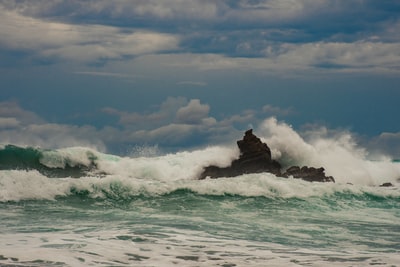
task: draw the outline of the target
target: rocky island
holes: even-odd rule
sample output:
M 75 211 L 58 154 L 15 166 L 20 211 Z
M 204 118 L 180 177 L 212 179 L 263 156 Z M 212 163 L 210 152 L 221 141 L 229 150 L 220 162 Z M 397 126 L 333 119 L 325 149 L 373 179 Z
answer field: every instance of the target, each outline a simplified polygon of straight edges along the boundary
M 238 159 L 232 161 L 229 167 L 220 167 L 212 165 L 205 167 L 199 177 L 198 179 L 226 177 L 235 177 L 244 174 L 269 172 L 279 177 L 283 177 L 287 178 L 291 177 L 300 179 L 311 182 L 336 182 L 332 176 L 326 176 L 324 168 L 320 167 L 319 168 L 304 166 L 303 167 L 295 166 L 289 167 L 286 171 L 282 173 L 282 168 L 280 163 L 272 158 L 270 149 L 267 144 L 262 142 L 258 137 L 253 134 L 253 130 L 251 129 L 246 131 L 242 140 L 237 141 L 237 144 L 240 150 L 240 155 Z

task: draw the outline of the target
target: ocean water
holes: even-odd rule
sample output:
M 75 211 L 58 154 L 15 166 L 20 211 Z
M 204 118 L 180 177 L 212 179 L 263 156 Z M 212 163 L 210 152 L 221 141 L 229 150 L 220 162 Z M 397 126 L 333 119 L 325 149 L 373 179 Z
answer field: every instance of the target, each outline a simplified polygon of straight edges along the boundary
M 86 147 L 76 147 L 48 150 L 26 146 L 3 145 L 0 150 L 0 266 L 274 266 L 400 266 L 400 163 L 385 156 L 370 158 L 365 150 L 356 146 L 348 133 L 329 138 L 316 133 L 306 140 L 286 125 L 272 119 L 266 121 L 254 132 L 270 145 L 274 157 L 288 166 L 293 164 L 325 167 L 327 174 L 335 177 L 337 183 L 311 183 L 296 179 L 279 178 L 267 173 L 242 175 L 234 178 L 196 180 L 203 167 L 209 164 L 228 165 L 231 160 L 239 156 L 235 146 L 212 146 L 197 150 L 163 154 L 145 152 L 126 157 L 107 154 Z M 384 182 L 391 182 L 393 187 L 379 187 Z

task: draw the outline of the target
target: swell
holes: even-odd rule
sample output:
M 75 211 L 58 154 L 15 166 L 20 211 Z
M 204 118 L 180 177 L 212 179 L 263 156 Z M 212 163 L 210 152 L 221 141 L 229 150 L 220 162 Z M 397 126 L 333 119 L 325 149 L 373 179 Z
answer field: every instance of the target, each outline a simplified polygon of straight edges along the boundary
M 204 181 L 193 181 L 165 183 L 152 183 L 145 182 L 135 183 L 119 180 L 105 181 L 88 184 L 84 186 L 76 184 L 69 187 L 67 195 L 62 197 L 63 199 L 76 198 L 87 200 L 94 200 L 101 203 L 128 204 L 138 201 L 148 201 L 152 203 L 177 201 L 175 203 L 191 203 L 196 206 L 205 201 L 257 203 L 262 203 L 261 206 L 270 205 L 283 205 L 297 207 L 303 206 L 312 209 L 350 209 L 355 207 L 394 208 L 400 208 L 400 192 L 398 187 L 390 188 L 384 188 L 368 186 L 338 185 L 332 185 L 328 187 L 318 184 L 311 184 L 307 182 L 291 180 L 291 181 L 274 177 L 260 176 L 254 177 L 240 177 L 237 184 L 235 179 L 228 178 L 217 181 L 208 180 Z M 279 183 L 275 183 L 275 179 L 279 179 Z M 254 186 L 258 187 L 256 191 Z
M 13 145 L 5 145 L 0 151 L 0 170 L 36 170 L 45 176 L 53 178 L 68 177 L 74 177 L 76 178 L 85 176 L 97 168 L 97 164 L 96 162 L 97 158 L 94 154 L 87 151 L 86 156 L 86 160 L 81 162 L 74 160 L 67 156 L 64 156 L 56 151 L 46 150 L 30 147 L 21 147 Z
M 152 203 L 159 203 L 176 200 L 176 204 L 191 202 L 195 205 L 204 201 L 218 200 L 222 202 L 227 201 L 254 202 L 274 205 L 276 204 L 300 206 L 304 205 L 308 207 L 310 203 L 314 203 L 314 208 L 330 208 L 362 206 L 368 205 L 385 208 L 400 208 L 400 191 L 398 185 L 390 188 L 361 185 L 311 183 L 294 179 L 279 178 L 272 175 L 246 175 L 236 178 L 223 178 L 219 179 L 159 181 L 114 175 L 102 177 L 64 178 L 58 178 L 54 179 L 44 176 L 37 171 L 13 171 L 0 171 L 0 202 L 49 201 L 59 201 L 68 203 L 79 199 L 82 204 L 89 203 L 120 205 L 129 205 L 138 201 L 148 201 Z

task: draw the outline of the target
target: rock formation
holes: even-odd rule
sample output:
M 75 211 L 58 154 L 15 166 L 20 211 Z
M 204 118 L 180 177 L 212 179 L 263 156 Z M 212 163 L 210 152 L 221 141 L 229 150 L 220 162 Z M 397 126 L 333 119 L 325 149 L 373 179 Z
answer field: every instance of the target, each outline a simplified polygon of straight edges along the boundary
M 252 129 L 246 131 L 242 140 L 237 141 L 237 144 L 240 150 L 240 158 L 232 161 L 230 167 L 220 167 L 212 165 L 205 167 L 199 178 L 199 179 L 225 177 L 232 177 L 250 173 L 257 173 L 268 172 L 281 177 L 287 177 L 299 178 L 308 181 L 315 182 L 313 181 L 324 182 L 334 182 L 334 178 L 330 176 L 327 177 L 324 172 L 324 168 L 317 168 L 304 166 L 302 168 L 295 166 L 288 168 L 285 173 L 281 174 L 281 164 L 277 161 L 272 159 L 271 155 L 271 151 L 267 144 L 263 143 L 258 137 L 253 134 Z
M 306 181 L 313 182 L 335 182 L 334 178 L 331 176 L 327 176 L 325 175 L 325 171 L 323 167 L 317 168 L 304 166 L 300 168 L 299 166 L 293 166 L 289 168 L 288 168 L 285 173 L 284 173 L 280 176 L 282 177 L 289 178 L 287 177 L 299 178 Z

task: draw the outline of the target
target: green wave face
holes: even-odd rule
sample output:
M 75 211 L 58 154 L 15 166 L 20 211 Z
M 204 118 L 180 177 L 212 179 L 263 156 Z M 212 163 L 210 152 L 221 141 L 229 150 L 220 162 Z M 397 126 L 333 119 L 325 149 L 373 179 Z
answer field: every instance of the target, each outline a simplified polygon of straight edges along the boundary
M 54 178 L 55 177 L 74 177 L 76 178 L 84 176 L 93 169 L 96 168 L 95 157 L 89 153 L 87 153 L 87 157 L 90 163 L 89 164 L 74 162 L 56 151 L 44 150 L 38 148 L 26 147 L 21 147 L 13 145 L 6 145 L 4 148 L 0 149 L 0 170 L 36 170 L 48 177 Z M 48 163 L 52 162 L 60 162 L 56 165 Z

